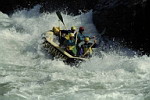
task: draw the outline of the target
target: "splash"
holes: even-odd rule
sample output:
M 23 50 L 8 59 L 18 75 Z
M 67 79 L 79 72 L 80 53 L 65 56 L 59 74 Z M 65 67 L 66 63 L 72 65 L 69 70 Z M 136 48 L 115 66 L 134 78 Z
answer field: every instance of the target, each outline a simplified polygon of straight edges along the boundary
M 79 68 L 72 67 L 65 65 L 62 61 L 58 60 L 52 60 L 45 56 L 45 55 L 41 50 L 40 44 L 41 42 L 41 34 L 48 30 L 52 29 L 53 26 L 60 26 L 63 30 L 65 27 L 59 22 L 55 13 L 39 13 L 40 5 L 36 5 L 33 9 L 29 10 L 25 10 L 17 11 L 10 16 L 7 15 L 0 12 L 0 77 L 0 100 L 34 100 L 32 99 L 41 100 L 93 100 L 149 100 L 150 96 L 150 59 L 147 55 L 139 57 L 134 53 L 134 51 L 121 47 L 117 50 L 114 46 L 106 52 L 100 50 L 102 49 L 97 49 L 95 54 L 89 61 L 82 63 Z M 70 26 L 85 26 L 85 33 L 93 35 L 97 35 L 98 33 L 92 21 L 92 11 L 90 11 L 77 16 L 66 15 L 68 14 L 63 14 L 64 21 L 68 29 L 70 29 Z

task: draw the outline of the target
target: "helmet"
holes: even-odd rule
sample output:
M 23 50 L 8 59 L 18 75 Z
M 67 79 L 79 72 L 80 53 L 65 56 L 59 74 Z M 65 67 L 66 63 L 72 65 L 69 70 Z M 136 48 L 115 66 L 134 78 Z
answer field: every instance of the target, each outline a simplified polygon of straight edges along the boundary
M 60 30 L 56 27 L 53 27 L 52 31 L 55 33 L 58 33 L 59 31 Z
M 84 31 L 84 27 L 80 27 L 79 30 L 80 31 Z
M 61 28 L 59 27 L 55 27 L 59 30 L 61 30 Z
M 70 37 L 74 37 L 74 33 L 70 33 L 69 37 L 70 35 Z
M 72 25 L 71 30 L 75 30 L 74 31 L 77 29 L 75 28 L 77 27 L 73 26 Z
M 89 41 L 90 40 L 89 37 L 85 37 L 84 40 L 85 41 Z

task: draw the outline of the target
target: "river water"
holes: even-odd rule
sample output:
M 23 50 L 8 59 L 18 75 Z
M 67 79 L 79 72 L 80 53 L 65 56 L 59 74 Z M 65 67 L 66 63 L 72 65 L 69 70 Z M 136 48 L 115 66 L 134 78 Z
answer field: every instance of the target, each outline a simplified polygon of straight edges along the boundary
M 65 65 L 62 61 L 56 60 L 52 60 L 43 53 L 41 49 L 41 34 L 48 30 L 52 29 L 53 26 L 61 26 L 63 30 L 64 26 L 59 22 L 55 13 L 39 13 L 40 6 L 38 5 L 30 10 L 19 10 L 8 16 L 0 11 L 0 100 L 150 100 L 150 57 L 146 56 L 137 56 L 132 50 L 128 50 L 122 47 L 118 50 L 109 51 L 105 52 L 98 49 L 96 55 L 92 57 L 89 61 L 81 63 L 80 68 L 72 67 Z M 67 28 L 71 26 L 83 26 L 86 28 L 85 32 L 91 34 L 97 35 L 98 33 L 92 21 L 92 10 L 87 13 L 76 16 L 67 15 L 67 13 L 62 14 Z

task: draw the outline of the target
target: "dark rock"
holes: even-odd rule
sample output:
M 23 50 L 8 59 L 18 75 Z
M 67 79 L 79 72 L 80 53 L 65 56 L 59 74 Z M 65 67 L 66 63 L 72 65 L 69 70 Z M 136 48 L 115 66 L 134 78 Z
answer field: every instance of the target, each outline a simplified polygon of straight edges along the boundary
M 60 11 L 66 12 L 66 13 L 75 15 L 80 14 L 79 10 L 80 10 L 84 11 L 89 10 L 93 8 L 94 8 L 98 1 L 99 0 L 50 0 L 52 1 L 45 2 L 43 5 L 42 11 L 51 12 L 59 10 Z
M 0 3 L 0 11 L 4 12 L 2 13 L 7 13 L 7 14 L 11 13 L 16 10 L 21 9 L 25 9 L 23 8 L 29 9 L 36 5 L 36 4 L 40 4 L 42 6 L 41 11 L 42 12 L 51 12 L 59 10 L 64 11 L 65 11 L 70 14 L 75 14 L 73 15 L 79 14 L 79 10 L 89 10 L 93 8 L 97 4 L 98 0 L 4 0 L 6 1 L 1 0 Z
M 14 12 L 16 10 L 23 9 L 27 8 L 25 9 L 30 9 L 31 8 L 37 4 L 40 4 L 42 0 L 0 0 L 0 12 L 1 10 L 4 14 L 5 13 L 9 14 Z
M 105 35 L 109 36 L 111 38 L 119 38 L 119 40 L 124 40 L 124 43 L 130 47 L 135 48 L 133 49 L 144 51 L 144 53 L 150 53 L 149 44 L 150 46 L 150 38 L 149 34 L 150 32 L 148 28 L 149 24 L 149 21 L 148 23 L 150 16 L 149 18 L 150 8 L 150 2 L 147 0 L 148 1 L 140 0 L 99 0 L 99 2 L 95 8 L 94 10 L 93 17 L 93 21 L 100 33 L 105 27 L 106 29 L 106 33 Z

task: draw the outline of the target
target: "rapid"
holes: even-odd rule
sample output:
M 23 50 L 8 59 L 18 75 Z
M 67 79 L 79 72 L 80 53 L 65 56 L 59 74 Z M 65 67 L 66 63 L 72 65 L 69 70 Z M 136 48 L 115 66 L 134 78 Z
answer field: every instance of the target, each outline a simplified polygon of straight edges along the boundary
M 61 61 L 57 59 L 53 60 L 49 57 L 44 54 L 41 49 L 41 34 L 48 30 L 52 29 L 53 26 L 61 26 L 62 30 L 65 27 L 59 22 L 55 12 L 51 13 L 39 13 L 40 5 L 38 5 L 33 8 L 29 10 L 16 10 L 13 14 L 9 15 L 0 12 L 0 100 L 150 100 L 150 59 L 147 55 L 139 56 L 133 51 L 120 46 L 120 48 L 107 50 L 107 52 L 103 51 L 100 49 L 96 50 L 96 53 L 89 61 L 81 63 L 79 68 L 69 66 L 65 64 Z M 72 26 L 84 26 L 86 33 L 97 35 L 99 34 L 96 29 L 92 21 L 92 11 L 76 16 L 72 16 L 65 13 L 62 14 L 66 25 L 69 29 Z

